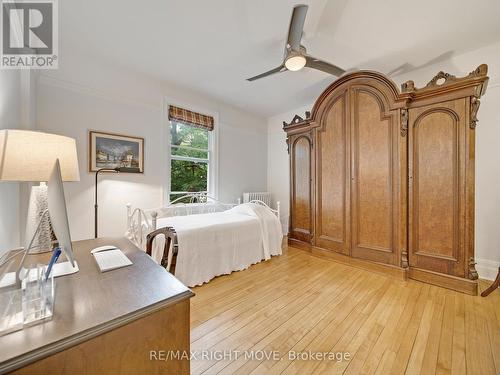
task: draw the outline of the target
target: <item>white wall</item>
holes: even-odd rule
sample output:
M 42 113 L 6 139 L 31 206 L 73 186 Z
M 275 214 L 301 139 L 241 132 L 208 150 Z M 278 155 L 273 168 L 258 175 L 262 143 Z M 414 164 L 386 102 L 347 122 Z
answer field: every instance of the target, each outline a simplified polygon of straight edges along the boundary
M 259 128 L 231 126 L 221 122 L 219 137 L 219 199 L 225 202 L 236 202 L 243 192 L 262 191 L 266 191 L 267 179 L 267 138 L 266 129 Z M 266 120 L 262 120 L 264 125 Z
M 161 139 L 158 135 L 161 124 L 161 114 L 159 110 L 125 103 L 55 86 L 47 83 L 43 79 L 39 80 L 37 99 L 37 128 L 47 132 L 65 135 L 76 139 L 80 173 L 80 182 L 65 183 L 65 188 L 71 232 L 75 240 L 93 237 L 94 174 L 88 173 L 88 130 L 93 129 L 132 135 L 145 138 L 145 158 L 144 175 L 134 174 L 101 174 L 99 187 L 100 235 L 118 236 L 123 234 L 126 220 L 125 213 L 125 205 L 128 201 L 137 207 L 155 207 L 161 203 Z
M 192 105 L 197 108 L 204 108 L 218 114 L 219 140 L 219 199 L 233 202 L 246 190 L 265 190 L 267 181 L 266 120 L 185 89 L 137 75 L 116 66 L 89 60 L 74 54 L 61 57 L 60 70 L 43 72 L 38 81 L 37 96 L 37 129 L 73 137 L 77 140 L 81 179 L 80 183 L 65 183 L 72 237 L 76 240 L 93 237 L 94 174 L 88 173 L 88 130 L 91 129 L 145 137 L 145 175 L 122 174 L 104 174 L 100 176 L 99 193 L 99 236 L 122 236 L 126 225 L 125 204 L 130 201 L 134 207 L 153 208 L 162 205 L 162 190 L 164 183 L 169 184 L 165 156 L 166 118 L 165 98 Z
M 0 256 L 6 251 L 15 247 L 19 246 L 20 238 L 19 223 L 19 192 L 20 188 L 18 183 L 0 181 Z M 0 70 L 0 129 L 16 128 L 20 128 L 21 112 L 21 75 L 20 71 L 12 70 Z
M 35 129 L 36 105 L 36 94 L 35 89 L 37 72 L 26 70 L 0 70 L 0 129 L 22 129 L 31 130 Z M 24 244 L 24 231 L 30 191 L 32 183 L 0 182 L 0 256 L 5 251 Z
M 450 59 L 392 78 L 399 85 L 409 79 L 413 80 L 417 87 L 422 87 L 440 70 L 459 76 L 464 76 L 481 64 L 488 64 L 490 81 L 487 92 L 481 99 L 481 105 L 478 115 L 479 120 L 476 135 L 476 253 L 477 269 L 481 278 L 494 279 L 500 264 L 500 164 L 499 160 L 500 140 L 500 113 L 498 109 L 500 102 L 500 42 L 471 52 L 451 57 Z M 313 108 L 311 104 L 268 119 L 268 188 L 276 198 L 283 202 L 284 220 L 288 220 L 289 207 L 289 195 L 288 156 L 284 145 L 285 137 L 282 127 L 282 121 L 290 121 L 294 114 L 303 115 L 304 111 Z

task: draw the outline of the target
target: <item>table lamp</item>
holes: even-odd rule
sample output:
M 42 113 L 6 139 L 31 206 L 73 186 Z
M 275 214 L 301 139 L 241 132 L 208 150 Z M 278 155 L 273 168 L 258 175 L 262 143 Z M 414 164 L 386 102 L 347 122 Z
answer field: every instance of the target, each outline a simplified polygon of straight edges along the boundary
M 45 183 L 49 178 L 56 159 L 60 161 L 62 181 L 80 181 L 75 139 L 68 137 L 36 131 L 9 129 L 0 130 L 0 181 L 31 182 L 40 182 L 40 186 L 33 186 L 31 191 L 26 230 L 26 238 L 29 239 L 33 235 L 36 224 L 47 209 L 47 189 Z M 52 232 L 48 216 L 40 226 L 36 241 L 37 245 L 30 249 L 31 253 L 43 252 L 52 250 Z

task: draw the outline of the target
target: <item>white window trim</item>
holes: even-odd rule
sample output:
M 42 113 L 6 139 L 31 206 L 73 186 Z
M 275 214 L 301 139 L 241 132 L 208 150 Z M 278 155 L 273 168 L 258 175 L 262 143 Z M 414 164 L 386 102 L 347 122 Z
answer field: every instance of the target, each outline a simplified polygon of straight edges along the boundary
M 171 167 L 170 128 L 170 123 L 168 117 L 168 110 L 170 105 L 187 109 L 214 117 L 214 130 L 209 132 L 209 162 L 208 185 L 208 194 L 217 200 L 219 197 L 219 116 L 218 112 L 205 108 L 203 108 L 188 102 L 184 102 L 176 99 L 165 97 L 164 106 L 162 113 L 162 122 L 163 124 L 161 133 L 163 149 L 163 160 L 166 160 L 162 175 L 163 184 L 162 189 L 162 205 L 164 206 L 170 203 Z

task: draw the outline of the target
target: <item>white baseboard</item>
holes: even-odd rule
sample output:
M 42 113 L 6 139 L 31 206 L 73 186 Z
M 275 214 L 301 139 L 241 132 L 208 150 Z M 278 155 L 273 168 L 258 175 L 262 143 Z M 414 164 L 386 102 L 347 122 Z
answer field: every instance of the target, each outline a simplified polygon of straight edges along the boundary
M 288 235 L 288 227 L 289 215 L 284 215 L 282 214 L 280 219 L 282 226 L 282 230 L 284 235 Z
M 490 280 L 494 280 L 496 277 L 500 266 L 500 262 L 483 259 L 477 259 L 476 257 L 476 269 L 478 273 L 480 279 Z

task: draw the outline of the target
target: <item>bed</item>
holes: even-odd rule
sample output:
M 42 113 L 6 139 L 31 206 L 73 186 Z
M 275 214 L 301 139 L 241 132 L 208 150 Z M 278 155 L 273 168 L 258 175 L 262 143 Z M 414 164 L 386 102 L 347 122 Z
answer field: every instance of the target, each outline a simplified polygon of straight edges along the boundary
M 259 262 L 281 254 L 282 230 L 279 218 L 279 202 L 276 211 L 261 201 L 253 201 L 241 204 L 230 204 L 222 203 L 204 194 L 189 194 L 160 209 L 146 210 L 127 205 L 127 230 L 126 235 L 132 242 L 145 251 L 158 263 L 162 265 L 186 285 L 192 287 L 208 282 L 214 277 L 245 269 Z

